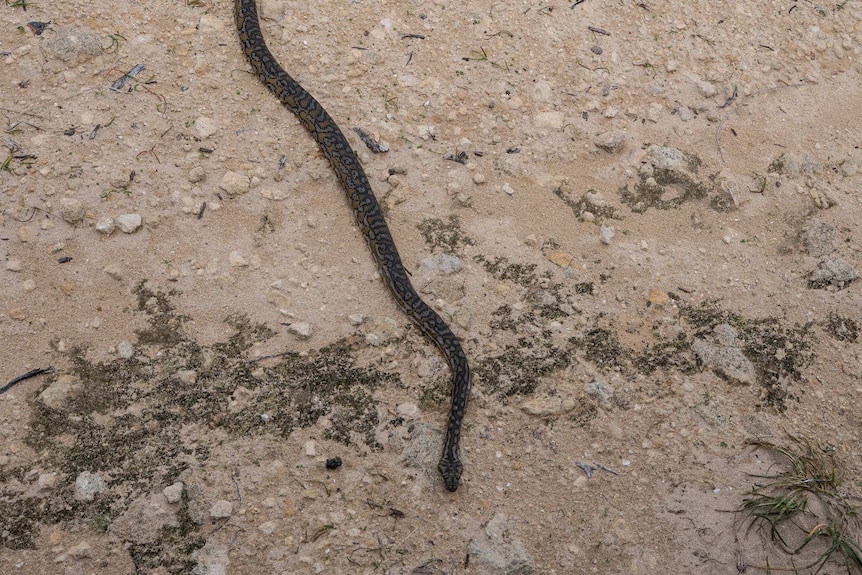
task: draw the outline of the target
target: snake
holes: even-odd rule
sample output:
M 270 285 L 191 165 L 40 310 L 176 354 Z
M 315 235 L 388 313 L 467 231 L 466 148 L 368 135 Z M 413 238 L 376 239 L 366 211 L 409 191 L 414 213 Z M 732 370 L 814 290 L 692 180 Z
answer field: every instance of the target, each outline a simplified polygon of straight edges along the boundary
M 411 283 L 377 199 L 355 152 L 335 121 L 319 102 L 283 69 L 266 45 L 259 21 L 256 0 L 235 0 L 235 22 L 243 52 L 257 77 L 300 122 L 314 138 L 323 154 L 328 160 L 346 194 L 359 230 L 365 238 L 375 261 L 380 275 L 397 305 L 430 341 L 434 343 L 446 359 L 452 374 L 451 405 L 438 469 L 448 491 L 453 492 L 458 488 L 464 468 L 460 451 L 460 436 L 472 380 L 468 361 L 458 338 L 440 315 L 424 302 Z

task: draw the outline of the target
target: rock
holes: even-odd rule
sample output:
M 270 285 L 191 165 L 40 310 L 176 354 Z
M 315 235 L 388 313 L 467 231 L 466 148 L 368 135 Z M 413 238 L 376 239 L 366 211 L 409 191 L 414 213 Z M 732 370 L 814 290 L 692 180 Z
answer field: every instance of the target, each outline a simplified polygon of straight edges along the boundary
M 503 192 L 512 197 L 515 193 L 515 191 L 507 181 L 506 183 L 502 184 L 501 189 Z
M 460 258 L 449 254 L 436 254 L 422 259 L 420 266 L 424 269 L 430 271 L 435 271 L 447 274 L 455 273 L 461 270 L 462 264 Z
M 647 150 L 652 166 L 656 169 L 677 172 L 687 175 L 693 174 L 697 172 L 699 165 L 699 161 L 685 153 L 677 149 L 655 145 L 650 145 Z
M 313 457 L 317 455 L 316 448 L 316 442 L 310 439 L 305 442 L 303 446 L 303 450 L 304 454 L 308 457 Z
M 93 501 L 96 494 L 104 490 L 106 486 L 104 480 L 98 475 L 86 471 L 79 473 L 75 481 L 75 492 L 78 499 L 85 501 Z
M 313 328 L 310 323 L 306 322 L 297 322 L 291 324 L 287 327 L 287 331 L 295 335 L 297 339 L 304 340 L 311 338 L 313 334 Z
M 95 230 L 105 235 L 109 235 L 113 233 L 116 228 L 116 224 L 113 218 L 105 216 L 98 219 L 95 225 Z
M 400 416 L 408 418 L 416 418 L 419 413 L 419 408 L 415 403 L 405 402 L 397 406 L 397 412 Z
M 260 192 L 261 196 L 267 199 L 275 201 L 280 201 L 288 198 L 290 195 L 286 189 L 280 188 L 270 188 L 262 188 Z
M 250 188 L 250 181 L 247 176 L 230 171 L 227 171 L 219 184 L 219 188 L 226 192 L 228 196 L 233 197 L 247 193 Z
M 65 409 L 70 396 L 77 392 L 82 386 L 79 378 L 72 375 L 65 374 L 59 376 L 56 381 L 51 384 L 39 394 L 38 398 L 43 404 L 51 409 L 61 411 Z
M 584 386 L 586 393 L 595 397 L 603 403 L 607 403 L 613 396 L 614 392 L 614 388 L 605 382 L 597 378 L 595 378 Z
M 707 81 L 697 78 L 693 80 L 698 90 L 703 97 L 707 98 L 711 98 L 715 96 L 717 92 L 717 90 L 713 84 Z
M 699 338 L 694 341 L 691 346 L 701 364 L 723 378 L 733 383 L 748 385 L 756 383 L 756 372 L 754 366 L 738 347 L 737 334 L 733 327 L 728 324 L 720 324 L 713 329 L 713 341 Z
M 18 228 L 17 233 L 18 238 L 22 243 L 26 243 L 31 242 L 35 239 L 36 235 L 35 231 L 32 227 L 28 226 L 22 226 Z
M 230 252 L 229 257 L 229 262 L 232 267 L 247 267 L 249 264 L 247 260 L 243 256 L 240 252 L 235 250 Z
M 232 502 L 224 500 L 217 500 L 212 506 L 209 511 L 209 514 L 212 519 L 223 519 L 231 517 L 233 510 L 233 506 Z
M 853 281 L 859 278 L 859 273 L 854 267 L 846 262 L 842 259 L 836 259 L 821 262 L 819 268 L 813 271 L 808 274 L 808 287 L 811 289 L 823 289 L 832 288 L 836 290 L 840 290 L 844 289 Z
M 623 149 L 626 137 L 625 132 L 619 131 L 609 131 L 598 135 L 594 139 L 594 145 L 599 148 L 609 153 L 618 153 Z
M 18 272 L 22 271 L 23 267 L 21 260 L 15 259 L 11 259 L 6 262 L 6 270 L 12 272 Z
M 117 351 L 120 357 L 124 359 L 130 359 L 134 354 L 134 349 L 131 343 L 124 340 L 117 344 Z
M 139 544 L 152 544 L 159 540 L 165 527 L 174 527 L 178 525 L 176 514 L 162 493 L 142 496 L 131 503 L 126 510 L 110 526 L 109 531 L 124 541 Z
M 217 120 L 203 116 L 197 117 L 194 122 L 194 126 L 201 139 L 206 139 L 215 134 L 216 134 L 219 128 L 219 124 Z
M 550 111 L 546 112 L 540 112 L 534 116 L 534 125 L 538 128 L 542 128 L 554 130 L 560 130 L 563 125 L 563 116 L 561 112 L 555 111 Z
M 535 571 L 534 561 L 526 551 L 522 543 L 510 532 L 507 517 L 501 513 L 497 513 L 488 523 L 485 528 L 485 540 L 478 539 L 471 542 L 468 549 L 481 567 L 480 572 L 503 575 L 529 575 Z
M 221 18 L 212 14 L 204 14 L 200 17 L 199 24 L 199 31 L 205 34 L 209 34 L 221 32 L 224 28 L 224 24 Z
M 171 485 L 163 489 L 162 493 L 168 503 L 173 504 L 181 502 L 184 485 L 182 482 L 176 482 Z
M 57 481 L 57 473 L 45 473 L 39 475 L 37 484 L 40 491 L 48 491 L 52 490 L 56 487 Z
M 138 230 L 142 224 L 142 217 L 138 214 L 123 214 L 116 217 L 115 221 L 117 226 L 123 233 L 130 234 Z
M 275 531 L 277 526 L 277 521 L 266 521 L 258 526 L 258 529 L 263 535 L 268 536 L 272 535 Z
M 691 109 L 686 106 L 681 106 L 678 110 L 678 115 L 681 121 L 686 122 L 691 120 L 694 118 L 694 114 Z
M 53 34 L 44 35 L 45 40 L 42 47 L 47 56 L 69 63 L 82 63 L 95 57 L 102 53 L 101 42 L 101 36 L 86 30 L 69 29 L 65 30 L 61 28 L 57 29 L 52 28 Z
M 86 207 L 79 199 L 65 197 L 60 199 L 60 214 L 63 220 L 72 225 L 76 225 L 83 221 L 86 214 Z
M 194 166 L 189 172 L 187 176 L 187 180 L 191 183 L 200 183 L 206 179 L 206 172 L 202 166 Z M 198 129 L 199 133 L 201 132 L 201 129 Z
M 355 327 L 361 325 L 365 320 L 365 316 L 361 314 L 348 314 L 348 320 L 351 325 Z
M 615 228 L 612 226 L 600 226 L 600 241 L 602 244 L 609 245 L 611 242 L 615 234 Z
M 834 243 L 836 235 L 836 229 L 835 227 L 820 221 L 814 221 L 803 231 L 803 244 L 808 254 L 814 257 L 823 257 L 829 255 L 834 251 L 835 247 Z

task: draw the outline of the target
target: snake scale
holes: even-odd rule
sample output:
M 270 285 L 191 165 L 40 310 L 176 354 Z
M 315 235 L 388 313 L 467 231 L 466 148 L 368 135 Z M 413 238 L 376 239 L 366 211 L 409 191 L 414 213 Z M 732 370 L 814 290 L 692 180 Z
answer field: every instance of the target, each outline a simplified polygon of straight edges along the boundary
M 411 284 L 377 200 L 358 158 L 340 129 L 321 104 L 283 69 L 266 46 L 258 18 L 256 0 L 235 0 L 235 20 L 244 54 L 260 80 L 300 121 L 311 134 L 330 163 L 347 194 L 357 224 L 365 238 L 377 264 L 381 276 L 399 307 L 441 351 L 447 360 L 452 373 L 453 385 L 451 406 L 442 455 L 438 467 L 447 489 L 453 491 L 457 490 L 463 470 L 463 465 L 460 459 L 460 434 L 471 383 L 471 373 L 467 359 L 458 339 L 443 319 L 423 301 Z

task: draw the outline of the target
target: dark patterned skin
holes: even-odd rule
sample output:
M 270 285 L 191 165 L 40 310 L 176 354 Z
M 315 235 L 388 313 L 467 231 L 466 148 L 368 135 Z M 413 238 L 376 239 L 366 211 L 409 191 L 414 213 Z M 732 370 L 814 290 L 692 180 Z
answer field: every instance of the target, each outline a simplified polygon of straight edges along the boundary
M 438 467 L 447 489 L 453 492 L 458 488 L 463 469 L 460 457 L 460 434 L 471 383 L 471 375 L 467 359 L 458 339 L 440 316 L 423 301 L 411 284 L 383 215 L 366 175 L 349 143 L 333 119 L 318 102 L 281 67 L 266 46 L 259 23 L 255 0 L 235 0 L 235 19 L 243 51 L 259 79 L 300 121 L 312 135 L 329 161 L 346 192 L 357 223 L 369 246 L 384 282 L 401 309 L 441 351 L 447 360 L 453 375 L 452 401 L 443 452 Z

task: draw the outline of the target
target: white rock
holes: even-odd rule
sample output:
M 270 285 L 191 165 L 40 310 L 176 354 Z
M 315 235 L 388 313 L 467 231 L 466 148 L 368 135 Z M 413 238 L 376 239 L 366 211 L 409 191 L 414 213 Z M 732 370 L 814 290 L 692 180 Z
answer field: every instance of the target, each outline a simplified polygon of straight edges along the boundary
M 79 378 L 72 375 L 64 374 L 57 377 L 59 378 L 39 394 L 38 399 L 46 406 L 54 410 L 60 410 L 65 409 L 68 398 L 80 389 L 82 385 Z
M 120 356 L 125 359 L 130 359 L 134 354 L 134 349 L 131 343 L 125 340 L 123 340 L 117 344 L 117 351 Z
M 277 526 L 276 521 L 268 521 L 263 523 L 258 526 L 259 531 L 264 535 L 268 536 L 273 534 Z
M 397 406 L 397 411 L 399 415 L 409 418 L 413 418 L 417 416 L 419 412 L 419 408 L 415 403 L 405 402 Z
M 232 502 L 224 500 L 219 500 L 214 503 L 209 512 L 212 519 L 222 519 L 231 517 L 233 510 L 233 506 Z
M 365 320 L 365 316 L 361 314 L 351 314 L 347 317 L 349 321 L 352 326 L 358 326 L 362 324 Z
M 608 245 L 610 244 L 615 234 L 615 228 L 612 226 L 600 226 L 600 240 L 602 244 Z
M 142 217 L 138 214 L 123 214 L 116 217 L 115 221 L 120 230 L 125 233 L 130 234 L 138 230 L 142 224 Z
M 83 220 L 86 214 L 86 206 L 80 200 L 73 198 L 62 198 L 60 201 L 60 213 L 63 220 L 70 224 L 78 224 Z
M 302 340 L 309 339 L 313 334 L 313 327 L 307 322 L 298 322 L 291 324 L 287 327 L 287 331 L 294 334 L 298 339 Z
M 506 193 L 507 195 L 512 196 L 515 194 L 515 190 L 511 187 L 509 183 L 504 183 L 501 187 L 502 191 Z
M 219 184 L 219 188 L 226 192 L 231 198 L 248 192 L 250 188 L 250 181 L 247 176 L 230 171 L 227 171 Z
M 166 499 L 169 503 L 174 504 L 180 502 L 182 497 L 182 493 L 185 485 L 181 482 L 175 482 L 175 483 L 163 489 L 162 493 Z
M 317 455 L 316 448 L 316 442 L 313 440 L 307 440 L 304 444 L 303 449 L 305 455 L 309 457 L 313 457 Z
M 262 197 L 269 200 L 280 201 L 285 199 L 289 197 L 289 193 L 285 189 L 281 188 L 262 188 L 260 192 Z
M 110 235 L 114 232 L 116 228 L 116 224 L 113 218 L 105 216 L 99 218 L 96 223 L 95 226 L 96 231 L 106 235 Z
M 194 125 L 201 139 L 205 139 L 215 134 L 219 128 L 219 123 L 211 118 L 202 116 L 195 119 Z
M 230 252 L 229 257 L 230 265 L 233 267 L 246 267 L 249 265 L 248 261 L 244 258 L 240 252 L 235 250 L 235 251 Z
M 86 501 L 92 501 L 96 494 L 104 490 L 105 486 L 105 481 L 99 476 L 84 470 L 77 477 L 75 483 L 75 489 L 77 498 Z

